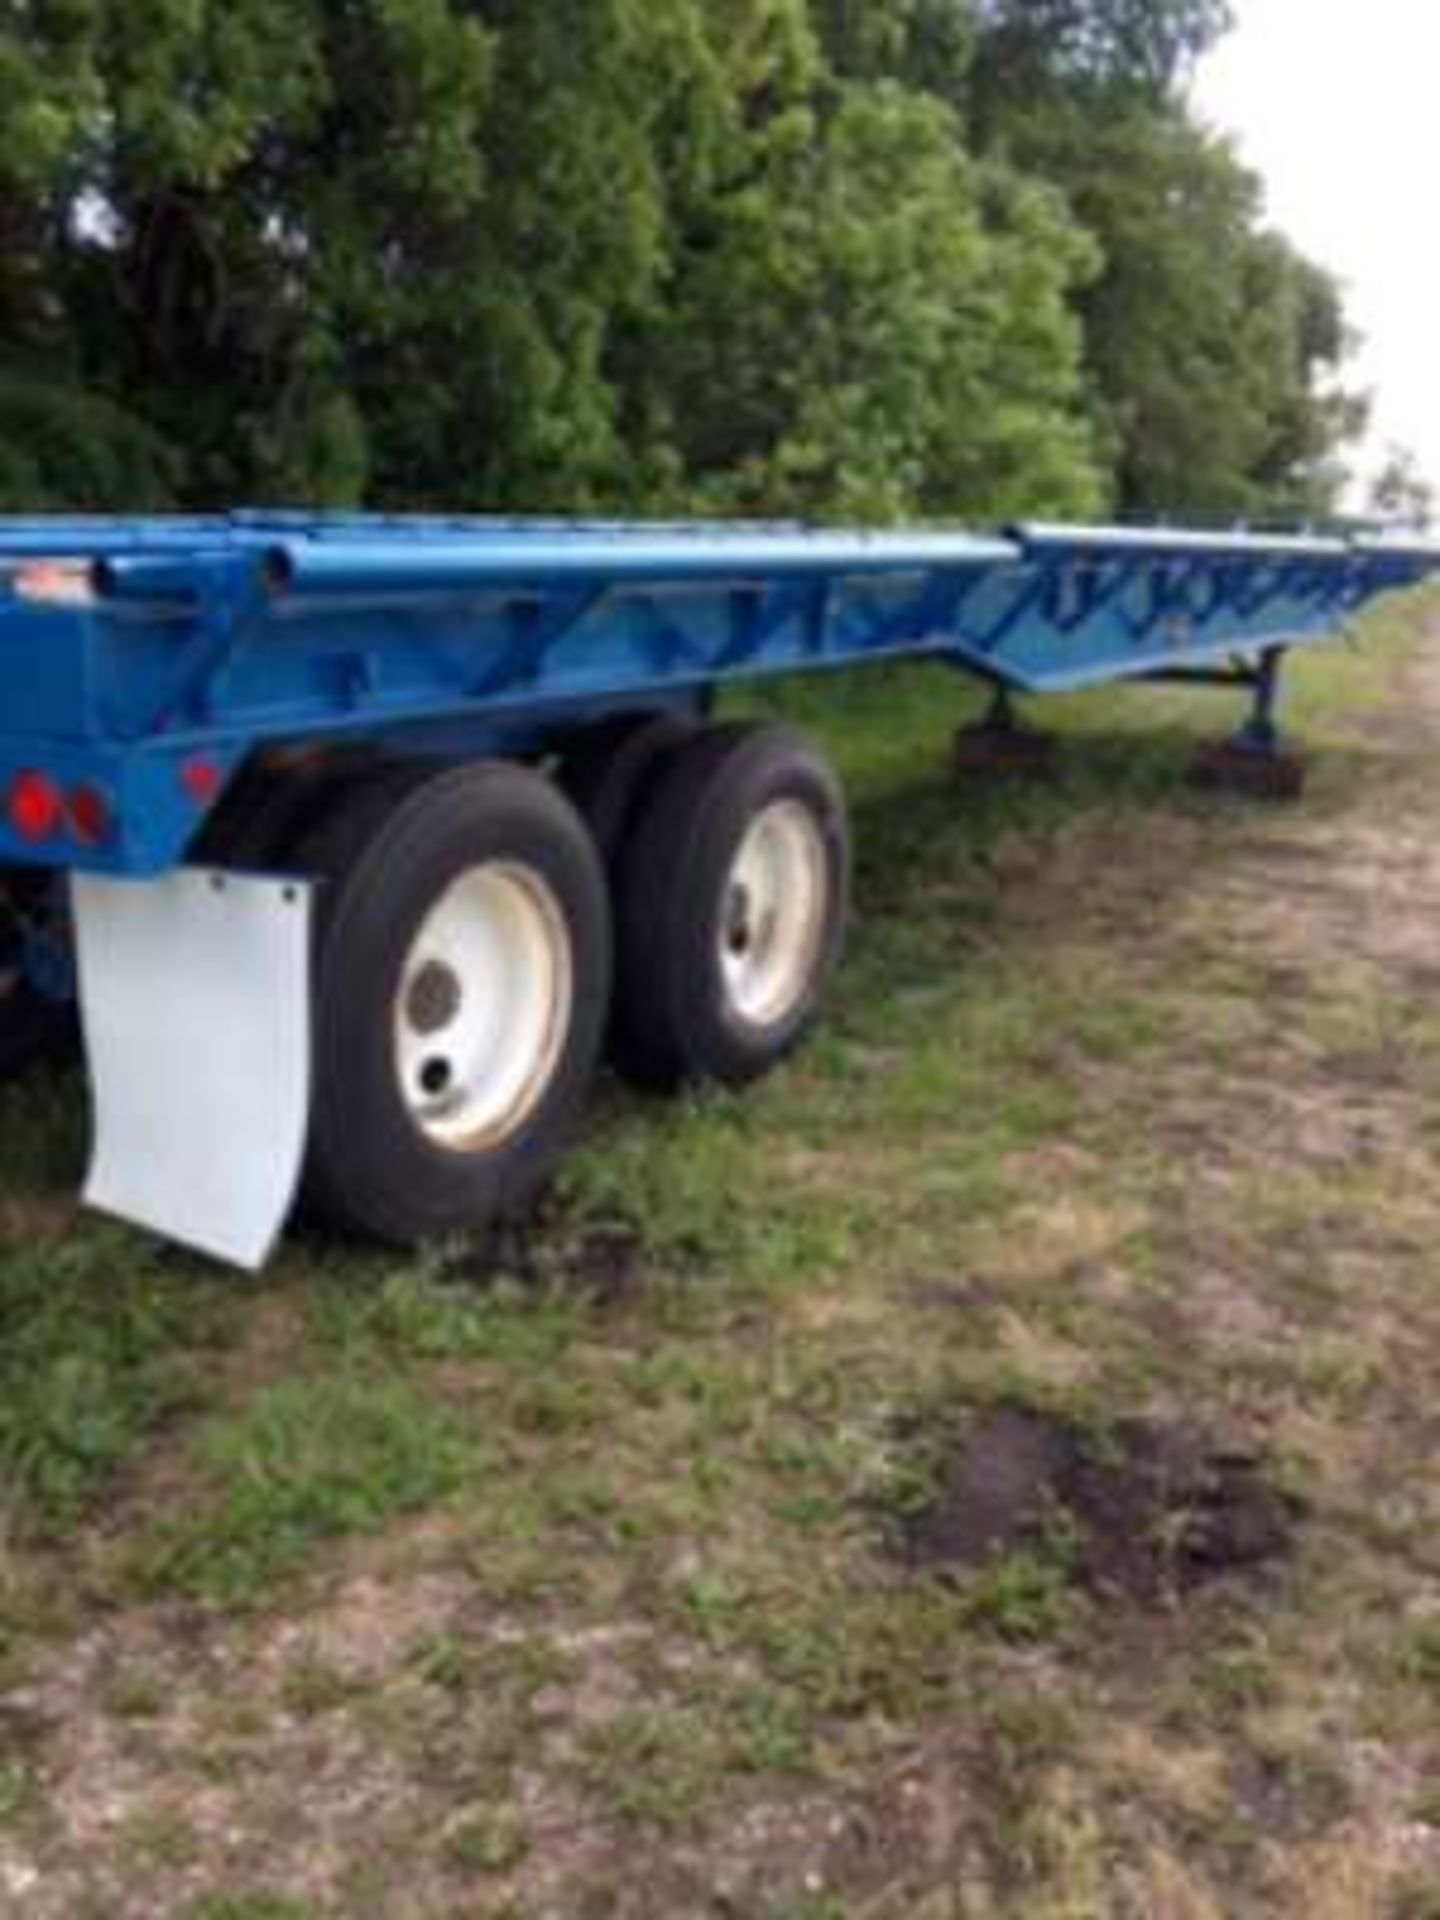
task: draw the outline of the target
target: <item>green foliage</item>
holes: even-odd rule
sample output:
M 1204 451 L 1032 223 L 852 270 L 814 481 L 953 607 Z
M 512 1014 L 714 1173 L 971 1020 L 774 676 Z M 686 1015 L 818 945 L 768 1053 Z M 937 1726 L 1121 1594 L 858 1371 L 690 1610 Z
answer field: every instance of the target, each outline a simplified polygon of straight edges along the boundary
M 965 96 L 980 147 L 1051 183 L 1098 250 L 1100 266 L 1079 295 L 1093 419 L 1120 511 L 1132 517 L 1221 518 L 1308 514 L 1330 507 L 1340 476 L 1333 455 L 1363 425 L 1364 405 L 1339 390 L 1336 378 L 1350 348 L 1339 285 L 1264 225 L 1260 186 L 1227 143 L 1203 131 L 1185 106 L 1177 83 L 1229 23 L 1224 0 L 996 0 L 980 9 L 985 22 Z
M 420 507 L 987 518 L 1100 509 L 1261 511 L 1323 490 L 1348 410 L 1318 396 L 1345 343 L 1336 289 L 1260 227 L 1256 191 L 1227 151 L 1201 138 L 1176 100 L 1175 81 L 1225 24 L 1221 0 L 493 0 L 0 0 L 0 508 L 202 506 L 248 497 Z
M 998 96 L 1057 81 L 1145 94 L 1163 99 L 1180 75 L 1223 34 L 1231 21 L 1227 0 L 977 0 L 983 28 L 977 80 Z
M 109 399 L 61 381 L 12 377 L 0 371 L 0 511 L 22 512 L 78 510 L 109 511 L 162 508 L 169 500 L 177 463 L 174 455 L 153 430 Z
M 1015 148 L 1062 187 L 1080 223 L 1098 238 L 1104 268 L 1081 298 L 1095 411 L 1114 466 L 1120 506 L 1136 515 L 1218 516 L 1313 509 L 1324 504 L 1327 454 L 1359 423 L 1353 402 L 1333 394 L 1330 378 L 1348 348 L 1337 286 L 1279 236 L 1261 229 L 1259 187 L 1226 146 L 1176 116 L 1140 106 L 1113 113 L 1101 124 L 1073 100 L 1016 118 L 1009 135 Z
M 775 122 L 733 191 L 709 195 L 687 223 L 690 244 L 676 258 L 672 300 L 640 336 L 633 380 L 644 416 L 657 425 L 673 471 L 695 476 L 702 504 L 724 511 L 789 511 L 883 520 L 920 512 L 1081 511 L 1097 489 L 1076 411 L 1078 339 L 1065 297 L 1090 256 L 1047 196 L 966 157 L 952 111 L 938 102 L 884 82 L 841 87 L 822 113 L 801 105 Z
M 1403 526 L 1424 530 L 1434 518 L 1436 505 L 1435 489 L 1428 482 L 1413 451 L 1405 447 L 1391 446 L 1382 469 L 1373 482 L 1369 498 L 1372 511 Z

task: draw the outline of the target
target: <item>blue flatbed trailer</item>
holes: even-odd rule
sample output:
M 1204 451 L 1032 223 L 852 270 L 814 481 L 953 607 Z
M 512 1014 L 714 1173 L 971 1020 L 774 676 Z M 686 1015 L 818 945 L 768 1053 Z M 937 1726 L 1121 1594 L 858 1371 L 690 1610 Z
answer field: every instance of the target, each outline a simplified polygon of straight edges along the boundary
M 734 680 L 899 659 L 937 660 L 990 684 L 1003 699 L 1129 679 L 1212 680 L 1254 691 L 1243 752 L 1272 752 L 1277 671 L 1287 651 L 1332 637 L 1370 601 L 1440 572 L 1440 547 L 1384 540 L 1023 526 L 1000 533 L 822 531 L 787 525 L 649 525 L 248 512 L 183 518 L 0 520 L 0 862 L 10 909 L 0 1068 L 53 1040 L 78 992 L 97 1122 L 88 1197 L 98 1206 L 247 1265 L 266 1257 L 303 1177 L 308 1199 L 340 1224 L 402 1240 L 490 1225 L 523 1207 L 556 1154 L 606 1040 L 639 1080 L 750 1079 L 795 1043 L 837 954 L 849 875 L 843 815 L 828 769 L 790 736 L 706 725 L 714 692 Z M 407 876 L 434 868 L 429 896 L 406 894 Z

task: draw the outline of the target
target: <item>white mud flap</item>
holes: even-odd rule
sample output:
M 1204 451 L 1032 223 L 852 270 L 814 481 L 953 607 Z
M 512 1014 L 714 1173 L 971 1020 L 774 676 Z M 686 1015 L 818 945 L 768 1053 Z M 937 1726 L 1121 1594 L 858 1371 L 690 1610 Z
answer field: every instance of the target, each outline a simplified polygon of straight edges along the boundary
M 292 881 L 187 870 L 145 883 L 77 875 L 73 887 L 81 1003 L 94 1111 L 94 1142 L 85 1203 L 245 1269 L 259 1269 L 273 1250 L 295 1196 L 305 1143 L 310 1093 L 309 886 Z

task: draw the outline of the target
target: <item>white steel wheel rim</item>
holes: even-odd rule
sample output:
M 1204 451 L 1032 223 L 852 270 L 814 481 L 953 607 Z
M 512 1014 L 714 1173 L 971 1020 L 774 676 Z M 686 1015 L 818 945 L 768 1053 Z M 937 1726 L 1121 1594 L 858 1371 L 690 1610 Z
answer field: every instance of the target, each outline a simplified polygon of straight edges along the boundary
M 829 905 L 829 865 L 824 835 L 814 813 L 799 801 L 786 799 L 765 806 L 750 823 L 732 861 L 723 899 L 719 937 L 722 973 L 729 1006 L 742 1022 L 756 1028 L 772 1028 L 796 1013 L 810 993 L 822 952 Z
M 425 916 L 406 957 L 394 1006 L 393 1031 L 396 1072 L 411 1119 L 433 1144 L 454 1152 L 475 1153 L 492 1149 L 514 1135 L 536 1111 L 552 1081 L 570 1029 L 574 1003 L 574 968 L 568 927 L 555 895 L 542 877 L 517 863 L 493 862 L 471 868 L 456 878 Z

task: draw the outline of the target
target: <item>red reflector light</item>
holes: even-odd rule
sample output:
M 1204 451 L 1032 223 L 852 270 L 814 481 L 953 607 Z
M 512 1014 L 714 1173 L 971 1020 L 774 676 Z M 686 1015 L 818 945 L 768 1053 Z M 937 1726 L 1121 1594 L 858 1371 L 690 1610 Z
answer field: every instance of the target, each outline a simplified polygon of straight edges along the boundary
M 97 846 L 110 839 L 113 827 L 113 816 L 110 800 L 101 789 L 92 785 L 82 785 L 72 790 L 68 798 L 67 816 L 70 829 L 76 840 L 86 846 Z
M 12 784 L 8 799 L 8 814 L 11 827 L 20 838 L 33 844 L 52 838 L 62 826 L 65 810 L 64 796 L 58 784 L 46 774 L 32 769 L 19 774 Z
M 194 758 L 181 763 L 180 778 L 187 794 L 196 805 L 206 806 L 217 797 L 224 780 L 223 769 L 216 761 L 206 758 Z

